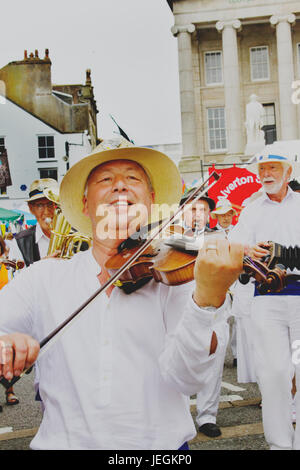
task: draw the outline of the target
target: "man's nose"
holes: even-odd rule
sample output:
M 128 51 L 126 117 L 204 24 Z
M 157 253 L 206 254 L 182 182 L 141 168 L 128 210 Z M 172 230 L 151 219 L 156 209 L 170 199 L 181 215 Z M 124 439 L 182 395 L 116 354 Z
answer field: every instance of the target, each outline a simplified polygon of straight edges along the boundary
M 53 216 L 55 208 L 55 206 L 51 206 L 45 205 L 44 208 L 44 215 L 49 216 Z
M 113 184 L 113 191 L 115 192 L 126 191 L 128 190 L 128 186 L 125 178 L 121 177 L 116 177 Z

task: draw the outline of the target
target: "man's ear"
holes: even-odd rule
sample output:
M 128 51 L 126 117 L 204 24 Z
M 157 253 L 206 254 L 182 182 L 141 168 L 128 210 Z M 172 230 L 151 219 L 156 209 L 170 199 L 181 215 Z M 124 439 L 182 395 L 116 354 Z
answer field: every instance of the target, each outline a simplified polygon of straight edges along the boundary
M 84 195 L 82 199 L 83 207 L 82 211 L 85 216 L 89 216 L 89 214 L 87 204 L 87 197 L 85 196 Z

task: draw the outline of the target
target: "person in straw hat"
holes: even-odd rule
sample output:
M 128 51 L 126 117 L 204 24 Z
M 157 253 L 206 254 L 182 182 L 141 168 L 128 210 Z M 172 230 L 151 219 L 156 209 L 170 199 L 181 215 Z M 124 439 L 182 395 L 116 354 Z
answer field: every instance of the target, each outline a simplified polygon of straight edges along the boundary
M 222 199 L 217 202 L 216 207 L 211 213 L 211 217 L 213 220 L 217 219 L 217 223 L 216 228 L 219 230 L 223 231 L 226 236 L 233 227 L 232 223 L 233 217 L 237 214 L 231 203 L 228 199 Z
M 32 449 L 178 449 L 195 436 L 195 429 L 189 409 L 189 397 L 204 385 L 203 377 L 218 355 L 218 344 L 222 344 L 223 338 L 214 334 L 214 323 L 221 322 L 227 308 L 226 291 L 242 270 L 243 246 L 219 240 L 213 247 L 208 245 L 200 252 L 195 265 L 195 281 L 174 288 L 151 280 L 142 288 L 128 295 L 115 286 L 96 297 L 72 326 L 39 360 L 40 372 L 40 392 L 45 408 L 41 425 L 31 444 Z M 103 143 L 88 156 L 72 166 L 63 179 L 60 188 L 61 207 L 70 224 L 80 231 L 94 238 L 91 250 L 79 253 L 67 261 L 45 260 L 35 264 L 11 283 L 1 295 L 0 302 L 5 308 L 0 320 L 0 343 L 10 355 L 2 368 L 2 373 L 8 380 L 36 360 L 39 351 L 38 341 L 76 309 L 110 277 L 104 263 L 117 252 L 120 241 L 137 229 L 132 216 L 136 207 L 144 224 L 147 220 L 146 213 L 151 214 L 151 204 L 178 204 L 181 193 L 181 179 L 176 166 L 167 156 L 153 149 L 124 146 L 106 149 Z M 106 235 L 113 233 L 115 238 Z
M 34 215 L 37 220 L 37 224 L 29 228 L 18 233 L 10 243 L 9 241 L 10 255 L 11 259 L 22 259 L 27 266 L 47 256 L 48 249 L 51 233 L 51 220 L 53 219 L 55 208 L 55 203 L 46 197 L 46 190 L 49 188 L 54 188 L 58 190 L 58 185 L 57 181 L 51 178 L 45 178 L 33 181 L 30 187 L 29 194 L 27 201 L 29 211 Z M 57 256 L 57 252 L 51 256 L 53 257 Z
M 300 374 L 299 365 L 293 360 L 293 352 L 294 342 L 300 338 L 300 285 L 296 279 L 293 283 L 289 284 L 279 293 L 260 295 L 255 288 L 254 298 L 251 304 L 251 325 L 254 356 L 255 370 L 262 397 L 262 412 L 265 437 L 271 449 L 300 449 L 300 425 L 294 430 L 292 423 L 292 407 L 291 384 L 293 375 L 296 371 L 296 383 L 298 391 L 300 386 Z M 247 246 L 246 251 L 253 259 L 261 259 L 268 254 L 269 240 L 288 246 L 299 245 L 300 233 L 300 218 L 295 214 L 299 214 L 300 200 L 300 195 L 289 188 L 288 183 L 296 169 L 295 152 L 291 152 L 283 143 L 278 142 L 265 147 L 262 152 L 257 154 L 252 164 L 252 169 L 258 174 L 263 187 L 263 194 L 244 208 L 237 224 L 229 234 L 229 241 L 240 241 Z M 300 421 L 300 396 L 297 392 L 295 399 L 297 414 L 296 419 Z M 295 269 L 292 274 L 300 274 Z

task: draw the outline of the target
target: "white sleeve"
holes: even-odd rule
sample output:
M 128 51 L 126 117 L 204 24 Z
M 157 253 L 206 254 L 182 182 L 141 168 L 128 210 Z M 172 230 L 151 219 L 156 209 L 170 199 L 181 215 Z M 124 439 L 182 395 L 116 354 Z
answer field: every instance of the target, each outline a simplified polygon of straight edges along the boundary
M 228 235 L 228 241 L 233 242 L 240 243 L 244 245 L 255 245 L 255 231 L 253 231 L 253 227 L 251 225 L 251 221 L 253 224 L 253 218 L 248 216 L 247 208 L 243 210 L 245 211 L 241 213 L 238 223 L 232 228 Z
M 159 358 L 160 368 L 165 381 L 180 392 L 186 395 L 191 395 L 198 392 L 205 383 L 207 376 L 207 370 L 213 367 L 214 362 L 219 353 L 224 348 L 220 348 L 227 342 L 227 336 L 223 333 L 226 329 L 221 327 L 226 321 L 229 305 L 229 299 L 227 299 L 221 307 L 212 311 L 200 308 L 194 301 L 191 292 L 186 301 L 185 307 L 181 318 L 176 327 L 167 332 L 165 347 Z M 171 311 L 166 314 L 174 315 L 180 304 L 174 296 L 170 296 L 174 298 L 168 300 L 166 308 Z M 210 350 L 212 334 L 215 331 L 217 335 L 218 345 L 214 354 L 210 354 Z

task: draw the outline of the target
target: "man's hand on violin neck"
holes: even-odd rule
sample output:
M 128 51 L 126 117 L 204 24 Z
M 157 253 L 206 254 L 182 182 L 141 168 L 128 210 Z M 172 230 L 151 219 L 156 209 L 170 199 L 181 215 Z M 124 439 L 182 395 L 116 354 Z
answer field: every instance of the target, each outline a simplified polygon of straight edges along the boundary
M 205 242 L 197 257 L 195 265 L 195 276 L 196 286 L 194 294 L 194 301 L 201 307 L 211 306 L 216 307 L 220 307 L 223 303 L 226 297 L 227 290 L 236 280 L 243 269 L 243 264 L 244 248 L 242 244 L 230 243 L 226 240 L 216 238 Z
M 39 343 L 34 339 L 28 335 L 20 333 L 14 333 L 12 334 L 0 336 L 0 376 L 4 376 L 7 380 L 11 380 L 15 376 L 19 376 L 22 372 L 30 367 L 35 361 L 39 353 Z

